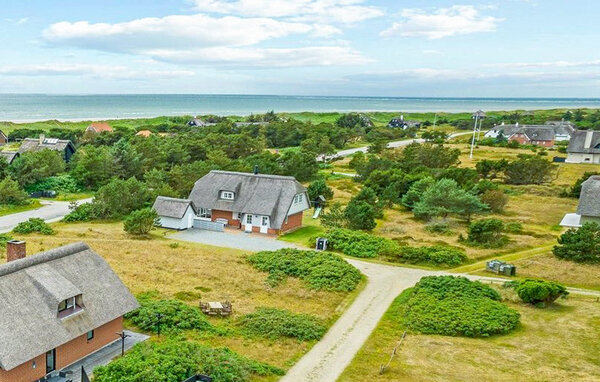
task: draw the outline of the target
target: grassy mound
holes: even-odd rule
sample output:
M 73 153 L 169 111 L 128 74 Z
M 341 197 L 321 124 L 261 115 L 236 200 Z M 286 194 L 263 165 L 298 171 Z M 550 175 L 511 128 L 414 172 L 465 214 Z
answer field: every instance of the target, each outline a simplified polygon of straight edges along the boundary
M 306 282 L 309 288 L 313 289 L 333 291 L 353 291 L 361 280 L 361 275 L 359 271 L 339 256 L 329 253 L 291 249 L 283 249 L 275 251 L 268 251 L 258 252 L 249 256 L 248 261 L 256 268 L 270 273 L 267 281 L 274 287 L 288 276 L 300 278 Z
M 115 360 L 108 365 L 99 367 L 94 370 L 94 382 L 135 382 L 142 381 L 165 382 L 180 382 L 191 376 L 199 373 L 211 376 L 214 382 L 242 382 L 251 380 L 253 376 L 283 375 L 283 371 L 272 366 L 245 358 L 227 348 L 214 348 L 181 340 L 170 340 L 161 343 L 147 342 L 139 343 L 124 356 Z
M 431 276 L 422 278 L 414 287 L 406 290 L 399 297 L 402 314 L 402 323 L 407 329 L 425 334 L 436 334 L 452 336 L 479 337 L 485 337 L 497 334 L 505 334 L 511 331 L 518 325 L 520 316 L 518 312 L 500 303 L 500 296 L 497 291 L 479 282 L 473 282 L 463 277 L 443 276 Z
M 248 334 L 255 335 L 272 339 L 278 339 L 284 337 L 296 338 L 302 341 L 317 340 L 321 338 L 327 330 L 325 326 L 321 323 L 319 319 L 311 315 L 303 314 L 295 314 L 285 310 L 281 310 L 273 308 L 259 308 L 256 312 L 245 315 L 240 322 L 241 325 Z
M 143 330 L 156 333 L 158 330 L 157 314 L 161 314 L 160 325 L 160 330 L 164 332 L 167 331 L 188 330 L 192 329 L 205 330 L 209 330 L 213 328 L 199 308 L 190 306 L 178 300 L 155 300 L 150 298 L 143 294 L 137 297 L 141 307 L 127 314 L 125 317 L 129 319 L 137 326 Z

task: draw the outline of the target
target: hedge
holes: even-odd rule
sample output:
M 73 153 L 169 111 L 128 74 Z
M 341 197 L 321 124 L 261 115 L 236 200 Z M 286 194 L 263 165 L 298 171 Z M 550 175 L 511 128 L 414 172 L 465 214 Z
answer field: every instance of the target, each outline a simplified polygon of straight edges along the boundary
M 209 330 L 213 329 L 211 325 L 199 308 L 190 306 L 178 300 L 154 300 L 142 296 L 138 296 L 141 307 L 125 315 L 137 326 L 143 330 L 156 333 L 158 329 L 157 314 L 161 314 L 160 327 L 160 331 L 172 331 L 196 329 L 203 330 Z
M 281 249 L 276 251 L 266 251 L 258 252 L 248 256 L 248 261 L 256 268 L 262 271 L 269 272 L 268 280 L 273 287 L 289 276 L 296 277 L 305 281 L 309 288 L 333 291 L 350 291 L 355 289 L 361 279 L 360 272 L 338 255 L 329 253 L 294 249 Z
M 467 261 L 468 259 L 465 253 L 459 249 L 443 246 L 419 247 L 412 247 L 404 246 L 399 248 L 397 256 L 398 260 L 405 263 L 416 264 L 420 263 L 440 265 L 441 266 L 457 266 Z
M 563 285 L 549 281 L 528 279 L 518 283 L 515 290 L 516 292 L 523 302 L 529 303 L 541 307 L 547 306 L 545 304 L 550 304 L 560 297 L 566 297 L 569 293 Z
M 303 314 L 295 314 L 285 310 L 281 310 L 273 308 L 258 308 L 256 312 L 245 315 L 241 318 L 240 323 L 246 333 L 253 335 L 257 335 L 271 339 L 278 339 L 284 337 L 296 338 L 301 341 L 314 340 L 320 339 L 325 333 L 327 329 L 319 319 L 311 315 Z

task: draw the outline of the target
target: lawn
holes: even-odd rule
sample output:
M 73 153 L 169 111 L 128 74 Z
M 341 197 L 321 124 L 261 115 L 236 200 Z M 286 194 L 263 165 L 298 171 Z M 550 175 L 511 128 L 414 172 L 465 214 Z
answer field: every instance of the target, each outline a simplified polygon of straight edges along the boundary
M 103 256 L 134 294 L 149 291 L 158 291 L 163 298 L 173 298 L 177 294 L 201 295 L 202 301 L 219 301 L 227 299 L 233 303 L 234 316 L 230 319 L 220 319 L 210 318 L 214 325 L 229 327 L 231 321 L 240 315 L 252 312 L 259 307 L 271 307 L 315 315 L 331 325 L 356 294 L 308 290 L 298 279 L 290 278 L 283 284 L 275 288 L 269 287 L 265 282 L 267 275 L 256 270 L 246 262 L 244 251 L 174 241 L 165 237 L 166 230 L 159 229 L 152 231 L 151 236 L 142 240 L 131 237 L 123 232 L 121 223 L 110 223 L 52 224 L 58 233 L 52 236 L 26 235 L 14 235 L 28 242 L 28 253 L 34 253 L 78 241 L 85 241 L 98 253 Z M 186 333 L 197 341 L 215 346 L 226 346 L 245 356 L 286 369 L 310 349 L 314 342 L 301 342 L 294 340 L 280 340 L 274 341 L 248 338 L 234 334 L 223 336 L 199 336 L 192 333 Z M 197 307 L 199 300 L 195 298 L 184 302 Z
M 29 204 L 16 206 L 14 205 L 0 205 L 0 216 L 10 215 L 11 214 L 28 211 L 37 209 L 43 206 L 38 199 L 32 199 Z
M 598 356 L 600 349 L 600 304 L 596 297 L 572 295 L 548 308 L 541 309 L 515 302 L 514 296 L 510 296 L 508 305 L 518 310 L 521 315 L 521 326 L 512 334 L 482 339 L 413 334 L 408 334 L 386 372 L 379 376 L 380 365 L 387 363 L 393 349 L 405 330 L 398 324 L 397 302 L 393 303 L 365 344 L 338 380 L 342 382 L 356 381 L 358 375 L 363 380 L 392 381 L 524 381 L 528 380 L 545 381 L 568 380 L 600 381 L 600 363 Z M 503 294 L 513 293 L 503 290 Z

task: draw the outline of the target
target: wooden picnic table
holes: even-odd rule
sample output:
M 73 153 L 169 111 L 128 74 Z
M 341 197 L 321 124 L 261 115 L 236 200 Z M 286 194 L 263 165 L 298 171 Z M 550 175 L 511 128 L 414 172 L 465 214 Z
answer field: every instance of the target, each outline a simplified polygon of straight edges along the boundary
M 203 313 L 208 315 L 221 316 L 229 316 L 232 312 L 232 304 L 228 301 L 223 302 L 214 302 L 200 303 L 200 307 Z

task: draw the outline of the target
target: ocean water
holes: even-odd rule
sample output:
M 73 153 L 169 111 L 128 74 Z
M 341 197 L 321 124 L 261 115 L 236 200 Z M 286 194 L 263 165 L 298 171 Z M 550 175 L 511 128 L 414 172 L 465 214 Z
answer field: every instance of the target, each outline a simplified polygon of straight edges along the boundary
M 284 96 L 270 95 L 187 95 L 183 94 L 111 95 L 56 95 L 34 94 L 0 94 L 0 121 L 10 121 L 21 122 L 55 119 L 60 120 L 87 120 L 152 117 L 166 115 L 194 115 L 205 114 L 230 115 L 245 115 L 273 110 L 277 112 L 380 111 L 409 112 L 471 112 L 480 109 L 485 111 L 504 110 L 525 110 L 563 108 L 600 108 L 600 99 L 555 98 L 434 98 L 388 97 Z

